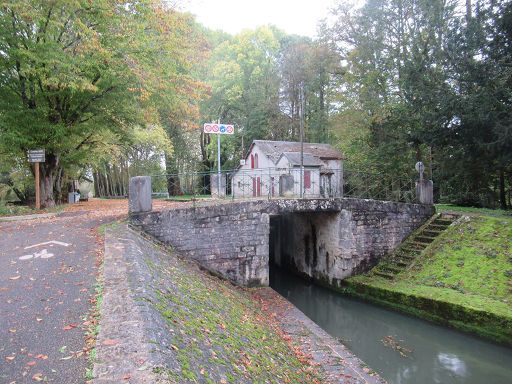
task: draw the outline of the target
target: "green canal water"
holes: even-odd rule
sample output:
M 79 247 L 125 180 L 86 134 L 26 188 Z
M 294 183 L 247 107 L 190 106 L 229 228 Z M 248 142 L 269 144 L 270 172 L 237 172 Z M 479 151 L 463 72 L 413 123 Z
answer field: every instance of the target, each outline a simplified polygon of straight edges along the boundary
M 445 384 L 456 383 L 479 384 L 512 384 L 512 349 L 498 345 L 437 325 L 347 297 L 341 294 L 307 282 L 282 270 L 272 268 L 270 278 L 271 287 L 285 297 L 327 332 L 341 341 L 390 384 L 421 384 L 440 383 Z

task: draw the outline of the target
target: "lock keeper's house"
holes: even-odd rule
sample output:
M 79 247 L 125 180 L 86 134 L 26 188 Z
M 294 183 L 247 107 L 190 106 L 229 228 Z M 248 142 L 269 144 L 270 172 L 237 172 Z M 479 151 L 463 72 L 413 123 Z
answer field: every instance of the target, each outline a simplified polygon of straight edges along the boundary
M 251 145 L 245 159 L 233 174 L 232 181 L 232 190 L 235 197 L 300 197 L 301 159 L 301 142 L 254 140 Z M 303 143 L 303 182 L 304 196 L 311 198 L 341 196 L 343 184 L 343 161 L 342 154 L 329 144 L 311 143 Z

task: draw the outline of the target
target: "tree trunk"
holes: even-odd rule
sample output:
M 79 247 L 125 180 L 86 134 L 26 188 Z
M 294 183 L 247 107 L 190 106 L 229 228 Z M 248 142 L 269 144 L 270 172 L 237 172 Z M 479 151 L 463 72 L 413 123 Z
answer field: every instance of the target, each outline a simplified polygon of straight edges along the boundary
M 502 168 L 499 172 L 499 188 L 500 204 L 500 208 L 504 210 L 508 209 L 507 208 L 506 196 L 505 181 L 505 173 L 503 169 Z
M 99 174 L 97 171 L 93 173 L 94 181 L 94 193 L 95 197 L 99 197 L 100 196 L 99 181 Z
M 40 176 L 41 184 L 40 182 L 41 198 L 41 206 L 45 208 L 55 207 L 55 186 L 56 180 L 61 171 L 60 160 L 58 155 L 50 154 L 46 154 L 46 162 L 40 164 Z M 60 179 L 57 181 L 60 183 Z
M 167 179 L 167 189 L 170 196 L 178 196 L 183 194 L 181 186 L 180 179 L 178 173 L 178 168 L 175 161 L 166 154 L 165 159 Z
M 466 22 L 468 22 L 468 24 L 472 17 L 472 2 L 471 0 L 467 0 L 465 1 L 466 9 L 466 13 L 465 18 L 466 16 Z

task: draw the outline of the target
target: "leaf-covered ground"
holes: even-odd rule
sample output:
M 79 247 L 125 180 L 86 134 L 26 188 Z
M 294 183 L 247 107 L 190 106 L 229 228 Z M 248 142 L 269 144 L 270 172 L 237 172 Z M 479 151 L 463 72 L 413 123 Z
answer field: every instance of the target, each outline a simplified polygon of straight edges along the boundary
M 482 214 L 476 209 L 472 209 L 469 216 L 465 216 L 461 222 L 452 226 L 435 240 L 417 259 L 411 268 L 400 274 L 392 282 L 376 276 L 359 276 L 350 280 L 385 289 L 430 298 L 484 311 L 507 317 L 512 319 L 512 219 L 503 214 L 492 216 Z

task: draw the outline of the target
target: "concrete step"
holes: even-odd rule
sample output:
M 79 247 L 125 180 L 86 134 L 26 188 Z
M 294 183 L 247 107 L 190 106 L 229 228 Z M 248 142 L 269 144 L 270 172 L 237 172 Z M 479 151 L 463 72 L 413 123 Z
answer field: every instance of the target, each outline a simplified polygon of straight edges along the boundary
M 383 277 L 389 280 L 393 280 L 395 275 L 387 273 L 382 271 L 376 270 L 374 272 L 375 275 Z
M 401 248 L 401 251 L 405 252 L 403 253 L 405 254 L 413 256 L 416 256 L 420 254 L 422 250 L 417 248 L 407 247 L 403 247 L 405 248 Z
M 397 265 L 399 267 L 403 269 L 409 265 L 411 260 L 404 261 L 404 260 L 397 258 L 393 260 L 393 263 Z
M 426 248 L 429 244 L 429 243 L 413 240 L 410 244 L 413 248 L 420 250 L 420 251 Z
M 444 232 L 444 230 L 440 230 L 430 229 L 426 228 L 426 229 L 422 231 L 422 234 L 426 236 L 428 236 L 434 238 L 438 236 L 442 233 Z
M 397 265 L 389 264 L 381 267 L 383 271 L 390 272 L 396 274 L 400 273 L 401 272 L 405 269 Z
M 437 225 L 441 225 L 448 226 L 452 224 L 454 220 L 448 219 L 444 219 L 438 218 L 433 221 L 432 224 Z
M 429 244 L 434 241 L 435 237 L 427 236 L 422 234 L 415 237 L 415 242 L 424 243 Z
M 438 224 L 429 224 L 426 228 L 426 230 L 432 230 L 437 231 L 440 233 L 444 232 L 449 226 L 450 225 Z
M 417 255 L 413 255 L 406 253 L 399 253 L 395 254 L 396 259 L 401 260 L 402 260 L 405 262 L 409 262 L 413 260 L 417 257 Z

